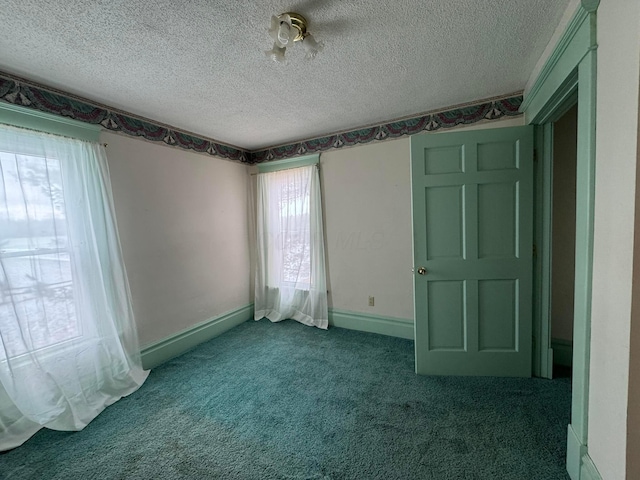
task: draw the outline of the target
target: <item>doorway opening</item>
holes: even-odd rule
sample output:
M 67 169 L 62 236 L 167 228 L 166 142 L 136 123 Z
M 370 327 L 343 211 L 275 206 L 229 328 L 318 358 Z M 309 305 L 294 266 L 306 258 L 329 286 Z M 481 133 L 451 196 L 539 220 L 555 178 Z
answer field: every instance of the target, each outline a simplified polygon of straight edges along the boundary
M 576 197 L 577 139 L 577 105 L 576 104 L 553 124 L 552 208 L 551 303 L 550 321 L 551 325 L 551 347 L 553 351 L 553 378 L 571 377 L 573 349 L 574 298 L 575 282 Z

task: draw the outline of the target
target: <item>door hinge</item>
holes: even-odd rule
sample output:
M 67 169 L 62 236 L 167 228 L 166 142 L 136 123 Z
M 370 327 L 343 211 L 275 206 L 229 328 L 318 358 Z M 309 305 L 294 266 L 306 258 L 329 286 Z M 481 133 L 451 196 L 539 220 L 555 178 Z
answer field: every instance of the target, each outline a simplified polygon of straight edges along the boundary
M 532 249 L 532 254 L 535 259 L 537 256 L 537 248 L 535 244 L 533 244 Z
M 536 163 L 538 162 L 538 152 L 535 148 L 533 151 L 533 162 Z

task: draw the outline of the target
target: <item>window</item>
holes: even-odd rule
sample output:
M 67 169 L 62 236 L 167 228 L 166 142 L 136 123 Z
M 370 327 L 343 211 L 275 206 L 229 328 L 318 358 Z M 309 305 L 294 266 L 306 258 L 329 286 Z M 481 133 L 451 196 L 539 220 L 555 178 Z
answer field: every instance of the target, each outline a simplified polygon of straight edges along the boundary
M 0 151 L 0 198 L 4 199 L 3 208 L 0 212 L 0 254 L 2 268 L 0 272 L 0 326 L 7 355 L 12 357 L 78 337 L 82 333 L 77 321 L 73 296 L 73 284 L 71 260 L 68 248 L 66 216 L 60 162 L 56 159 L 21 155 Z M 29 340 L 21 338 L 23 334 L 17 318 L 28 319 L 29 327 Z M 14 309 L 18 311 L 19 315 L 12 314 Z M 4 355 L 4 350 L 0 350 L 0 355 Z
M 279 182 L 272 187 L 280 189 L 278 201 L 280 240 L 280 247 L 282 251 L 281 283 L 293 286 L 297 284 L 301 288 L 309 289 L 311 282 L 311 257 L 310 218 L 309 212 L 310 204 L 309 188 L 300 182 L 296 182 L 294 177 L 280 174 Z
M 147 375 L 142 369 L 132 307 L 115 224 L 107 163 L 104 150 L 95 140 L 64 135 L 67 131 L 83 133 L 87 129 L 48 119 L 33 112 L 24 113 L 0 104 L 0 425 L 11 425 L 0 434 L 0 451 L 19 446 L 40 428 L 53 425 L 60 430 L 80 430 L 107 406 L 134 391 L 143 383 Z M 54 135 L 30 129 L 28 123 L 36 116 L 41 126 L 50 121 L 63 135 Z M 13 119 L 25 123 L 16 129 Z
M 256 230 L 257 258 L 255 297 L 255 320 L 265 317 L 274 322 L 290 318 L 309 325 L 327 328 L 328 317 L 324 247 L 319 177 L 317 165 L 318 156 L 309 158 L 311 162 L 299 167 L 288 168 L 260 173 L 257 180 Z M 276 162 L 264 167 L 273 167 Z

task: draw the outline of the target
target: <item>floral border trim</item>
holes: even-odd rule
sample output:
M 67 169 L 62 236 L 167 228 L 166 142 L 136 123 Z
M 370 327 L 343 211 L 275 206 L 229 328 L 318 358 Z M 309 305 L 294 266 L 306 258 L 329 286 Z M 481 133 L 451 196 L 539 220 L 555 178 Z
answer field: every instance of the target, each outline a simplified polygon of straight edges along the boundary
M 283 159 L 313 153 L 396 138 L 407 135 L 411 135 L 424 131 L 434 131 L 440 129 L 475 123 L 484 120 L 494 120 L 507 116 L 517 116 L 523 114 L 518 110 L 523 101 L 523 95 L 516 95 L 471 105 L 380 125 L 312 139 L 296 143 L 271 148 L 251 153 L 252 163 Z
M 184 149 L 250 164 L 287 158 L 378 141 L 388 140 L 425 131 L 430 131 L 475 123 L 484 120 L 495 120 L 507 116 L 517 116 L 523 114 L 518 110 L 524 100 L 521 94 L 488 100 L 481 103 L 463 106 L 379 125 L 311 139 L 252 152 L 221 144 L 131 115 L 93 104 L 86 100 L 71 96 L 7 74 L 0 72 L 0 100 L 13 104 L 74 119 L 91 124 L 98 124 L 106 129 Z
M 246 163 L 251 163 L 252 156 L 247 152 L 230 146 L 224 145 L 167 127 L 156 124 L 131 115 L 118 112 L 94 105 L 84 100 L 74 98 L 51 91 L 5 74 L 0 73 L 0 100 L 13 104 L 45 112 L 67 117 L 90 124 L 98 124 L 108 130 L 121 132 L 131 136 L 142 137 L 151 141 L 162 142 L 168 145 Z

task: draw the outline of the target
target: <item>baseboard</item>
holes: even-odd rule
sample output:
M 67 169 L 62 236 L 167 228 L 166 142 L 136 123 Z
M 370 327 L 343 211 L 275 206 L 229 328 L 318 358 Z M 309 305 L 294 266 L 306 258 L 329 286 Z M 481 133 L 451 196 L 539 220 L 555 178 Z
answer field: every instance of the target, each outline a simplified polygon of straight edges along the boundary
M 596 467 L 590 456 L 586 453 L 582 458 L 582 464 L 581 471 L 580 480 L 602 480 L 602 477 Z
M 349 329 L 409 339 L 414 339 L 414 325 L 412 320 L 354 312 L 331 309 L 329 311 L 329 325 L 336 327 Z
M 571 424 L 567 427 L 567 457 L 566 466 L 568 474 L 572 480 L 581 480 L 581 475 L 582 459 L 587 453 L 587 447 L 579 439 Z
M 558 365 L 569 367 L 572 367 L 573 349 L 572 341 L 568 340 L 552 338 L 551 341 L 551 347 L 553 350 L 553 362 Z
M 603 480 L 594 463 L 590 457 L 588 451 L 587 446 L 581 442 L 573 429 L 572 425 L 568 425 L 567 448 L 567 471 L 572 480 Z
M 205 321 L 186 329 L 160 341 L 154 343 L 143 348 L 141 353 L 143 368 L 148 369 L 153 368 L 167 361 L 184 353 L 198 345 L 215 337 L 248 320 L 253 318 L 253 304 L 249 304 Z

